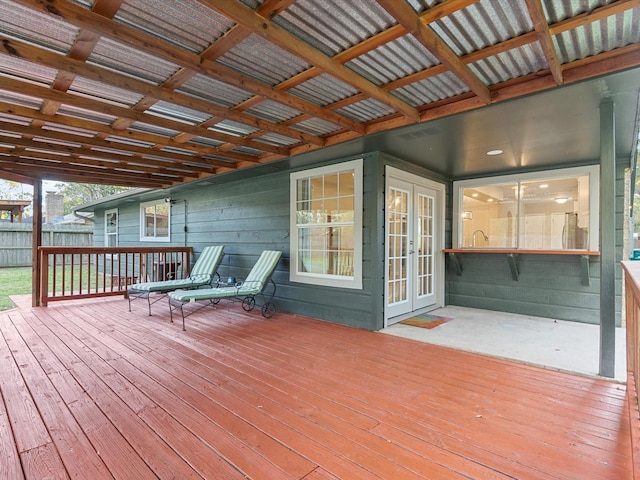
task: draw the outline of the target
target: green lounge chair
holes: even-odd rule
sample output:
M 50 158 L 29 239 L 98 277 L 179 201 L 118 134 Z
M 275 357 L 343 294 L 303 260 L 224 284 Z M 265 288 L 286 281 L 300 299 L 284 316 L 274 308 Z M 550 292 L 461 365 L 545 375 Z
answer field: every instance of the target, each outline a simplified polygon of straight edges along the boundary
M 198 308 L 191 311 L 187 316 L 204 307 L 213 304 L 217 304 L 221 299 L 226 298 L 237 300 L 242 300 L 242 306 L 244 310 L 249 311 L 253 309 L 256 304 L 256 296 L 261 297 L 261 313 L 266 318 L 271 318 L 276 312 L 275 306 L 271 301 L 275 294 L 276 286 L 271 277 L 282 255 L 282 251 L 268 251 L 264 250 L 245 279 L 231 284 L 222 282 L 218 287 L 193 290 L 176 290 L 169 293 L 169 306 L 171 319 L 173 323 L 173 311 L 179 309 L 181 313 L 183 330 L 185 330 L 185 313 L 183 308 L 184 304 L 207 300 L 209 303 L 201 303 Z
M 220 278 L 217 272 L 219 266 L 224 255 L 224 246 L 208 246 L 203 249 L 196 262 L 193 266 L 188 277 L 181 279 L 176 279 L 161 281 L 157 281 L 133 284 L 128 287 L 127 293 L 127 297 L 129 301 L 129 311 L 131 311 L 131 303 L 132 299 L 141 298 L 147 298 L 149 307 L 149 315 L 151 315 L 151 305 L 164 297 L 164 294 L 179 289 L 193 289 L 205 286 L 210 286 Z M 152 293 L 163 294 L 152 302 L 150 297 Z

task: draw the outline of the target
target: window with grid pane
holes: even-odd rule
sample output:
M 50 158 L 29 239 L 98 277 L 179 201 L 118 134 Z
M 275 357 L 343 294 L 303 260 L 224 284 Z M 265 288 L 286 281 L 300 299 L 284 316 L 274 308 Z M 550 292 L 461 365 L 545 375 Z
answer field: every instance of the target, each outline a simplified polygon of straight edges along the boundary
M 362 172 L 362 160 L 358 160 L 295 173 L 291 175 L 291 281 L 349 288 L 361 288 Z

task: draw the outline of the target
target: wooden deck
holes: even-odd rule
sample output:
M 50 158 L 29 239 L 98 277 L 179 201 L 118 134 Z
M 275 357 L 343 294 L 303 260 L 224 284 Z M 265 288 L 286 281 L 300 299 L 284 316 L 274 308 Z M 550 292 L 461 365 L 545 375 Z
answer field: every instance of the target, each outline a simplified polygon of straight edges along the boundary
M 168 313 L 159 302 L 150 318 L 141 302 L 129 314 L 126 300 L 119 298 L 63 303 L 32 309 L 29 297 L 19 297 L 20 308 L 0 314 L 0 390 L 0 479 L 78 478 L 83 479 L 140 479 L 155 478 L 355 480 L 470 479 L 632 480 L 631 445 L 625 386 L 618 383 L 561 373 L 282 313 L 267 321 L 258 312 L 244 313 L 239 304 L 223 304 L 200 311 L 188 319 L 186 332 L 168 321 Z

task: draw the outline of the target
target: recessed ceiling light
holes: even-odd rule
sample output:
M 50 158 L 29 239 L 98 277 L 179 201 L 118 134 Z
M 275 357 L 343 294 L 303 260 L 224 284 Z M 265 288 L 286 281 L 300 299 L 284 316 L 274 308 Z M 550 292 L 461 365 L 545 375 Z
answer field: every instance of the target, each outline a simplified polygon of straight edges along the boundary
M 540 187 L 539 188 L 543 189 L 548 188 L 549 185 L 547 184 L 542 184 L 538 186 Z
M 473 193 L 472 196 L 473 197 L 475 198 L 479 196 L 479 194 L 477 193 Z
M 493 149 L 495 150 L 491 150 L 486 153 L 489 156 L 494 156 L 499 155 L 503 153 L 503 150 L 499 149 Z
M 555 202 L 559 204 L 563 204 L 567 202 L 568 200 L 568 198 L 566 197 L 557 197 L 559 198 L 555 198 Z
M 488 202 L 492 202 L 495 200 L 492 198 L 487 199 Z

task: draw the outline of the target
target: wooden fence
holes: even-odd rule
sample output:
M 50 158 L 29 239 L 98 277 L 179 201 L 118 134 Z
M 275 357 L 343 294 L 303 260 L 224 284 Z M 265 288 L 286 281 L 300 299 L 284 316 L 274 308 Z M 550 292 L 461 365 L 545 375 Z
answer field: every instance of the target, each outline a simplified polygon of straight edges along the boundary
M 40 305 L 45 306 L 51 301 L 120 295 L 126 293 L 128 285 L 138 282 L 183 278 L 189 274 L 192 251 L 192 247 L 125 247 L 121 248 L 99 247 L 39 247 L 41 262 L 38 281 L 40 287 Z
M 7 267 L 23 267 L 32 265 L 32 224 L 23 224 L 0 223 L 0 268 Z M 55 246 L 88 247 L 93 245 L 93 226 L 66 224 L 61 225 L 53 224 L 43 224 L 42 246 Z

